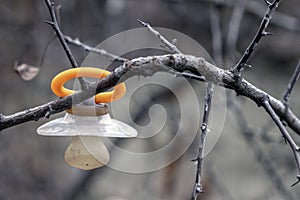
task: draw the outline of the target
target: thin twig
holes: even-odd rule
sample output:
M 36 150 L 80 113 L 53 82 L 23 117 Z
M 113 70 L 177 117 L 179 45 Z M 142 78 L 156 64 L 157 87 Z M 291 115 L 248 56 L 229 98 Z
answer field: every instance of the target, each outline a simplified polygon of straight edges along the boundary
M 262 102 L 262 105 L 273 120 L 276 124 L 281 132 L 284 138 L 288 143 L 290 146 L 294 155 L 296 161 L 298 173 L 297 178 L 297 182 L 295 182 L 292 186 L 300 182 L 300 147 L 296 144 L 294 140 L 288 132 L 285 127 L 282 123 L 280 119 L 275 112 L 271 106 L 268 99 Z
M 178 49 L 176 45 L 170 42 L 162 35 L 157 31 L 148 23 L 143 22 L 143 21 L 138 19 L 138 23 L 139 22 L 144 26 L 159 39 L 164 47 L 166 47 L 174 53 L 178 53 L 181 54 L 183 53 Z M 200 75 L 193 74 L 186 72 L 179 72 L 173 71 L 175 76 L 178 77 L 183 77 L 200 81 L 205 82 L 206 80 L 204 76 Z M 231 87 L 224 84 L 221 85 L 225 87 Z
M 170 42 L 163 36 L 157 31 L 151 27 L 152 26 L 148 23 L 146 23 L 140 20 L 137 21 L 139 22 L 145 27 L 152 33 L 161 41 L 164 46 L 164 47 L 168 48 L 171 52 L 176 53 L 181 53 L 181 51 L 175 46 L 177 45 L 175 45 Z
M 271 183 L 274 185 L 278 192 L 282 197 L 284 199 L 294 200 L 295 199 L 291 192 L 287 189 L 281 178 L 272 164 L 272 160 L 270 160 L 268 156 L 262 148 L 260 144 L 260 143 L 255 140 L 256 131 L 250 128 L 244 115 L 241 111 L 237 104 L 230 99 L 230 101 L 227 101 L 228 108 L 229 108 L 237 122 L 242 133 L 241 135 L 244 137 L 244 141 L 248 144 L 250 148 L 254 153 L 257 160 L 261 165 L 263 168 L 265 172 L 271 180 Z
M 122 63 L 128 61 L 128 59 L 115 55 L 106 51 L 107 50 L 95 48 L 90 46 L 83 43 L 77 38 L 73 39 L 69 36 L 64 35 L 65 40 L 69 43 L 75 45 L 79 47 L 81 47 L 86 51 L 93 52 L 99 54 L 103 56 L 105 56 L 113 60 L 114 61 L 120 62 Z
M 76 68 L 80 66 L 77 63 L 77 62 L 72 54 L 70 49 L 67 44 L 61 31 L 57 21 L 56 16 L 55 10 L 54 3 L 49 0 L 45 0 L 47 6 L 51 17 L 52 22 L 48 21 L 44 21 L 47 23 L 52 26 L 64 49 L 71 64 L 73 68 Z
M 197 162 L 197 166 L 195 183 L 193 192 L 192 196 L 192 200 L 196 200 L 198 195 L 198 193 L 202 193 L 203 191 L 203 187 L 201 183 L 201 177 L 203 165 L 203 161 L 204 157 L 203 156 L 204 152 L 205 140 L 208 128 L 208 121 L 211 108 L 211 103 L 213 91 L 213 86 L 212 82 L 207 84 L 205 100 L 204 111 L 201 127 L 201 132 L 200 137 L 198 154 L 196 159 L 195 159 Z
M 164 47 L 168 48 L 169 51 L 170 49 L 173 53 L 177 53 L 182 54 L 182 52 L 178 49 L 176 45 L 168 41 L 162 34 L 157 31 L 148 23 L 143 22 L 143 21 L 138 19 L 138 23 L 139 22 L 145 27 L 159 39 Z M 173 71 L 175 76 L 178 77 L 184 76 L 183 77 L 192 79 L 204 82 L 206 81 L 204 76 L 192 74 L 187 72 L 179 72 Z
M 79 67 L 79 66 L 72 53 L 64 38 L 64 36 L 60 29 L 56 16 L 56 11 L 54 5 L 54 3 L 49 0 L 45 0 L 45 2 L 49 11 L 51 17 L 51 21 L 44 21 L 47 23 L 50 25 L 51 25 L 60 41 L 67 56 L 73 68 L 75 68 Z M 81 87 L 81 89 L 86 90 L 88 87 L 88 83 L 84 78 L 80 77 L 78 77 Z
M 290 80 L 287 88 L 282 98 L 282 102 L 286 105 L 288 104 L 288 101 L 291 94 L 293 87 L 294 89 L 295 84 L 297 81 L 299 77 L 300 73 L 300 61 L 299 59 L 298 64 Z
M 276 9 L 277 8 L 281 0 L 275 0 L 271 3 L 268 3 L 268 7 L 266 12 L 261 23 L 255 36 L 245 51 L 243 55 L 239 61 L 231 70 L 235 75 L 237 77 L 239 77 L 244 67 L 247 66 L 247 62 L 261 38 L 264 36 L 270 35 L 270 33 L 266 31 L 271 19 L 271 15 L 275 8 Z

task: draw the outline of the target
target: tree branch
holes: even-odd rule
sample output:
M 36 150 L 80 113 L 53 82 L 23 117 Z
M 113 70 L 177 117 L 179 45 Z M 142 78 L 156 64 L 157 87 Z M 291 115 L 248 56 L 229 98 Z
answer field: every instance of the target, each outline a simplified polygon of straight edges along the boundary
M 193 192 L 192 196 L 192 200 L 196 200 L 198 195 L 198 193 L 202 193 L 203 192 L 203 188 L 201 183 L 201 179 L 203 164 L 203 159 L 204 159 L 203 155 L 205 143 L 205 140 L 208 128 L 208 121 L 211 108 L 211 103 L 213 91 L 213 85 L 210 83 L 208 83 L 206 90 L 205 103 L 204 107 L 204 111 L 201 128 L 201 132 L 200 137 L 198 154 L 196 159 L 195 159 L 197 162 L 197 166 L 195 183 Z
M 203 58 L 190 55 L 176 54 L 171 55 L 166 55 L 142 57 L 136 58 L 126 62 L 121 66 L 115 69 L 111 74 L 95 83 L 91 84 L 88 90 L 78 92 L 70 96 L 65 97 L 31 109 L 30 109 L 8 116 L 2 115 L 0 123 L 0 130 L 29 121 L 35 120 L 61 112 L 80 102 L 89 98 L 100 92 L 105 91 L 116 85 L 120 81 L 124 81 L 129 78 L 136 75 L 151 76 L 155 73 L 159 72 L 170 72 L 166 69 L 171 69 L 181 73 L 185 71 L 197 71 L 205 77 L 206 81 L 210 81 L 217 85 L 225 87 L 224 84 L 228 86 L 227 88 L 234 90 L 237 94 L 245 96 L 260 105 L 267 95 L 269 99 L 270 104 L 274 110 L 287 125 L 300 135 L 300 120 L 295 116 L 291 110 L 286 108 L 282 102 L 269 95 L 265 92 L 251 84 L 243 78 L 238 82 L 234 79 L 234 75 L 230 71 L 221 69 L 209 63 Z
M 60 29 L 56 16 L 55 8 L 54 7 L 54 3 L 49 0 L 45 0 L 45 2 L 49 11 L 51 17 L 51 21 L 44 21 L 47 23 L 50 25 L 51 25 L 60 41 L 67 56 L 73 68 L 75 68 L 79 67 L 69 47 L 66 42 L 63 34 Z M 88 83 L 84 78 L 80 77 L 78 79 L 80 83 L 82 89 L 84 89 L 84 90 L 88 88 Z
M 64 35 L 64 39 L 69 43 L 75 45 L 79 47 L 81 47 L 86 51 L 93 52 L 103 56 L 105 56 L 113 60 L 113 61 L 117 61 L 122 63 L 127 61 L 127 59 L 113 54 L 106 51 L 107 50 L 102 49 L 98 49 L 85 44 L 81 42 L 78 38 L 74 39 L 73 39 L 69 36 Z
M 56 16 L 54 5 L 54 2 L 52 2 L 49 0 L 45 0 L 45 2 L 49 11 L 51 18 L 52 21 L 51 22 L 47 21 L 44 21 L 47 23 L 52 26 L 52 27 L 54 30 L 64 49 L 71 64 L 73 68 L 75 68 L 79 67 L 79 66 L 76 61 L 73 55 L 72 54 L 70 49 L 67 44 L 61 31 L 57 21 Z
M 250 44 L 245 51 L 243 55 L 239 61 L 231 70 L 235 75 L 237 77 L 239 77 L 241 72 L 246 65 L 247 62 L 261 38 L 270 34 L 266 30 L 269 24 L 271 19 L 271 15 L 275 8 L 277 8 L 280 2 L 280 0 L 275 0 L 271 3 L 267 2 L 268 6 L 268 7 L 263 19 L 257 32 Z

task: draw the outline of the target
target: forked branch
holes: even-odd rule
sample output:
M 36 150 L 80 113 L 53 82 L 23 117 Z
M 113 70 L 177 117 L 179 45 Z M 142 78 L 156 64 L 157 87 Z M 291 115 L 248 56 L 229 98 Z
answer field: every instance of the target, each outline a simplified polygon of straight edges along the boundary
M 51 19 L 51 21 L 44 21 L 48 24 L 51 25 L 55 32 L 62 45 L 65 52 L 70 62 L 72 67 L 75 68 L 79 67 L 79 66 L 70 49 L 65 39 L 63 34 L 60 29 L 56 16 L 55 7 L 54 8 L 54 3 L 49 0 L 45 0 L 45 2 L 49 11 Z M 84 78 L 80 77 L 78 77 L 78 79 L 80 83 L 82 89 L 85 90 L 88 88 L 88 83 Z

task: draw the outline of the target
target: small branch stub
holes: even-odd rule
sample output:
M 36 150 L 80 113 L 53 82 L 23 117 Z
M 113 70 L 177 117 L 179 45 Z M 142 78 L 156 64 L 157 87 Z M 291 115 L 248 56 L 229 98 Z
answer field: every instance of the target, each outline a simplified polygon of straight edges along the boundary
M 298 175 L 297 176 L 297 181 L 290 186 L 292 187 L 296 185 L 300 182 L 300 174 Z

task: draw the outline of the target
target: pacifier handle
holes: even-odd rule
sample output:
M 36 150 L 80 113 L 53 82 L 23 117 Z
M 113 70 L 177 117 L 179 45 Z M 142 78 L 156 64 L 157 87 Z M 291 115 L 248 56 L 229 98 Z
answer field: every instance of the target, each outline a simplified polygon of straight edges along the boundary
M 102 69 L 90 67 L 82 67 L 78 68 L 74 68 L 66 70 L 58 74 L 52 79 L 51 86 L 53 93 L 60 97 L 64 97 L 72 94 L 76 92 L 76 91 L 68 89 L 64 87 L 64 83 L 72 79 L 79 77 L 83 77 L 98 78 L 100 79 L 105 77 L 109 75 L 111 73 L 110 72 Z M 95 103 L 97 104 L 104 103 L 108 103 L 116 100 L 125 95 L 126 89 L 125 83 L 121 83 L 117 85 L 116 85 L 112 91 L 106 92 L 102 92 L 95 95 Z

